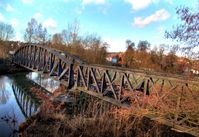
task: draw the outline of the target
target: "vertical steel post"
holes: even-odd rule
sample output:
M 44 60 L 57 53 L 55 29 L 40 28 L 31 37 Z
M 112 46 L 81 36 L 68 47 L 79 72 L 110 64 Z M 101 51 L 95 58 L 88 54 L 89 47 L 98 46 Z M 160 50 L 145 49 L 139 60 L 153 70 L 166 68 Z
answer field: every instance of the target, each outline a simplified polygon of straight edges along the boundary
M 74 73 L 73 66 L 75 66 L 71 63 L 69 66 L 69 71 L 68 84 L 68 89 L 71 89 L 73 87 L 74 83 Z

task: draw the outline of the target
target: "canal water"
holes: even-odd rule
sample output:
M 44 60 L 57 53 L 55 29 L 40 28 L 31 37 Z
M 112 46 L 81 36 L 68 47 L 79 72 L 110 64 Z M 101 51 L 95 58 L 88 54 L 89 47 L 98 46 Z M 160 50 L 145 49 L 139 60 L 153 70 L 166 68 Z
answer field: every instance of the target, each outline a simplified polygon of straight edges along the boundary
M 43 90 L 47 91 L 52 92 L 58 87 L 60 83 L 51 79 L 46 79 L 39 74 L 34 72 L 30 73 L 21 73 L 9 75 L 0 76 L 0 137 L 17 137 L 18 135 L 18 128 L 21 123 L 25 121 L 27 117 L 29 117 L 35 113 L 38 109 L 41 103 L 41 100 L 36 99 L 32 93 L 31 95 L 30 89 L 35 86 L 42 89 Z

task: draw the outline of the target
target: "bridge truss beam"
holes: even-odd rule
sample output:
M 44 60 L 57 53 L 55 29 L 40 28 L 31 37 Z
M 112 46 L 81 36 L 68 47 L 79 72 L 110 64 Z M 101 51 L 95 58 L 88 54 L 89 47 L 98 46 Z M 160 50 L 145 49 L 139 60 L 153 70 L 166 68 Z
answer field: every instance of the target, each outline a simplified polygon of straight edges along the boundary
M 131 70 L 129 69 L 112 67 L 96 65 L 89 65 L 84 62 L 80 59 L 66 52 L 58 51 L 43 46 L 35 45 L 31 45 L 24 46 L 18 49 L 15 53 L 13 57 L 13 62 L 23 67 L 33 71 L 41 71 L 51 77 L 55 78 L 68 87 L 68 89 L 73 89 L 82 91 L 91 95 L 99 98 L 122 107 L 128 107 L 129 102 L 137 102 L 141 103 L 145 97 L 153 92 L 158 95 L 164 92 L 164 93 L 171 92 L 179 90 L 187 90 L 191 92 L 192 87 L 198 85 L 197 81 L 175 75 L 162 74 L 158 73 L 151 73 L 138 70 Z

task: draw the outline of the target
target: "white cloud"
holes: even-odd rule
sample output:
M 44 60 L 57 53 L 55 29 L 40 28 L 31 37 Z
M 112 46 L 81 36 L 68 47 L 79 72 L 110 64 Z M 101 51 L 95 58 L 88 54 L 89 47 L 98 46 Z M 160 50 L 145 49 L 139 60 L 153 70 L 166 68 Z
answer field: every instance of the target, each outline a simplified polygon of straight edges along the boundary
M 147 7 L 152 3 L 153 3 L 153 0 L 123 0 L 126 2 L 130 3 L 132 5 L 132 9 L 137 10 L 143 9 Z
M 1 12 L 0 15 L 0 22 L 3 22 L 5 19 L 3 15 L 2 14 Z
M 82 0 L 82 4 L 84 5 L 93 4 L 103 4 L 107 1 L 105 0 Z
M 7 12 L 12 12 L 17 11 L 9 4 L 7 4 L 6 9 Z
M 49 18 L 43 22 L 43 26 L 46 28 L 54 29 L 58 26 L 57 25 L 56 21 L 51 18 Z
M 34 18 L 37 20 L 41 18 L 42 16 L 43 15 L 39 12 L 38 12 L 34 14 L 33 17 Z
M 14 18 L 11 20 L 11 24 L 14 28 L 18 26 L 19 22 L 16 18 Z
M 161 2 L 165 2 L 171 4 L 173 4 L 173 0 L 124 0 L 124 2 L 130 3 L 132 5 L 132 9 L 137 10 L 145 9 L 146 8 L 150 5 L 153 4 L 157 4 Z
M 144 18 L 140 17 L 135 17 L 134 20 L 134 25 L 138 26 L 139 27 L 144 27 L 149 24 L 153 22 L 162 21 L 167 20 L 170 16 L 169 12 L 164 9 L 161 9 L 157 11 L 153 14 L 149 16 Z
M 20 0 L 23 2 L 21 3 L 28 4 L 32 4 L 34 0 Z

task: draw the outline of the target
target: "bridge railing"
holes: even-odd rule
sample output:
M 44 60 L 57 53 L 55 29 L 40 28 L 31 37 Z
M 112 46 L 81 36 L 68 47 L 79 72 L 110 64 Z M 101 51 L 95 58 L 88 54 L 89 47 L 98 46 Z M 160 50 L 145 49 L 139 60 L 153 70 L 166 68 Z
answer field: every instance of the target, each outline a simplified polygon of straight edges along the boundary
M 192 92 L 195 88 L 196 90 L 199 83 L 196 81 L 191 80 L 187 79 L 183 79 L 161 76 L 135 72 L 131 71 L 127 71 L 109 68 L 87 65 L 79 65 L 77 69 L 77 75 L 75 79 L 76 88 L 81 90 L 88 91 L 92 91 L 98 93 L 98 97 L 103 96 L 107 96 L 113 98 L 116 102 L 121 103 L 128 102 L 129 97 L 133 97 L 134 99 L 133 100 L 141 103 L 143 99 L 138 95 L 141 94 L 144 96 L 154 93 L 160 96 L 166 95 L 169 92 L 179 92 L 183 91 Z
M 66 52 L 56 51 L 52 49 L 45 47 L 33 45 L 29 45 L 20 48 L 14 55 L 13 62 L 33 71 L 41 71 L 46 74 L 59 80 L 70 89 L 72 88 L 83 91 L 89 94 L 118 105 L 126 106 L 130 102 L 142 102 L 144 96 L 154 93 L 160 96 L 167 96 L 167 92 L 180 92 L 186 90 L 191 93 L 198 85 L 198 78 L 192 79 L 186 77 L 178 76 L 173 76 L 166 74 L 149 72 L 145 72 L 138 70 L 132 70 L 123 68 L 119 68 L 107 66 L 93 65 L 89 65 L 82 61 L 78 58 Z

